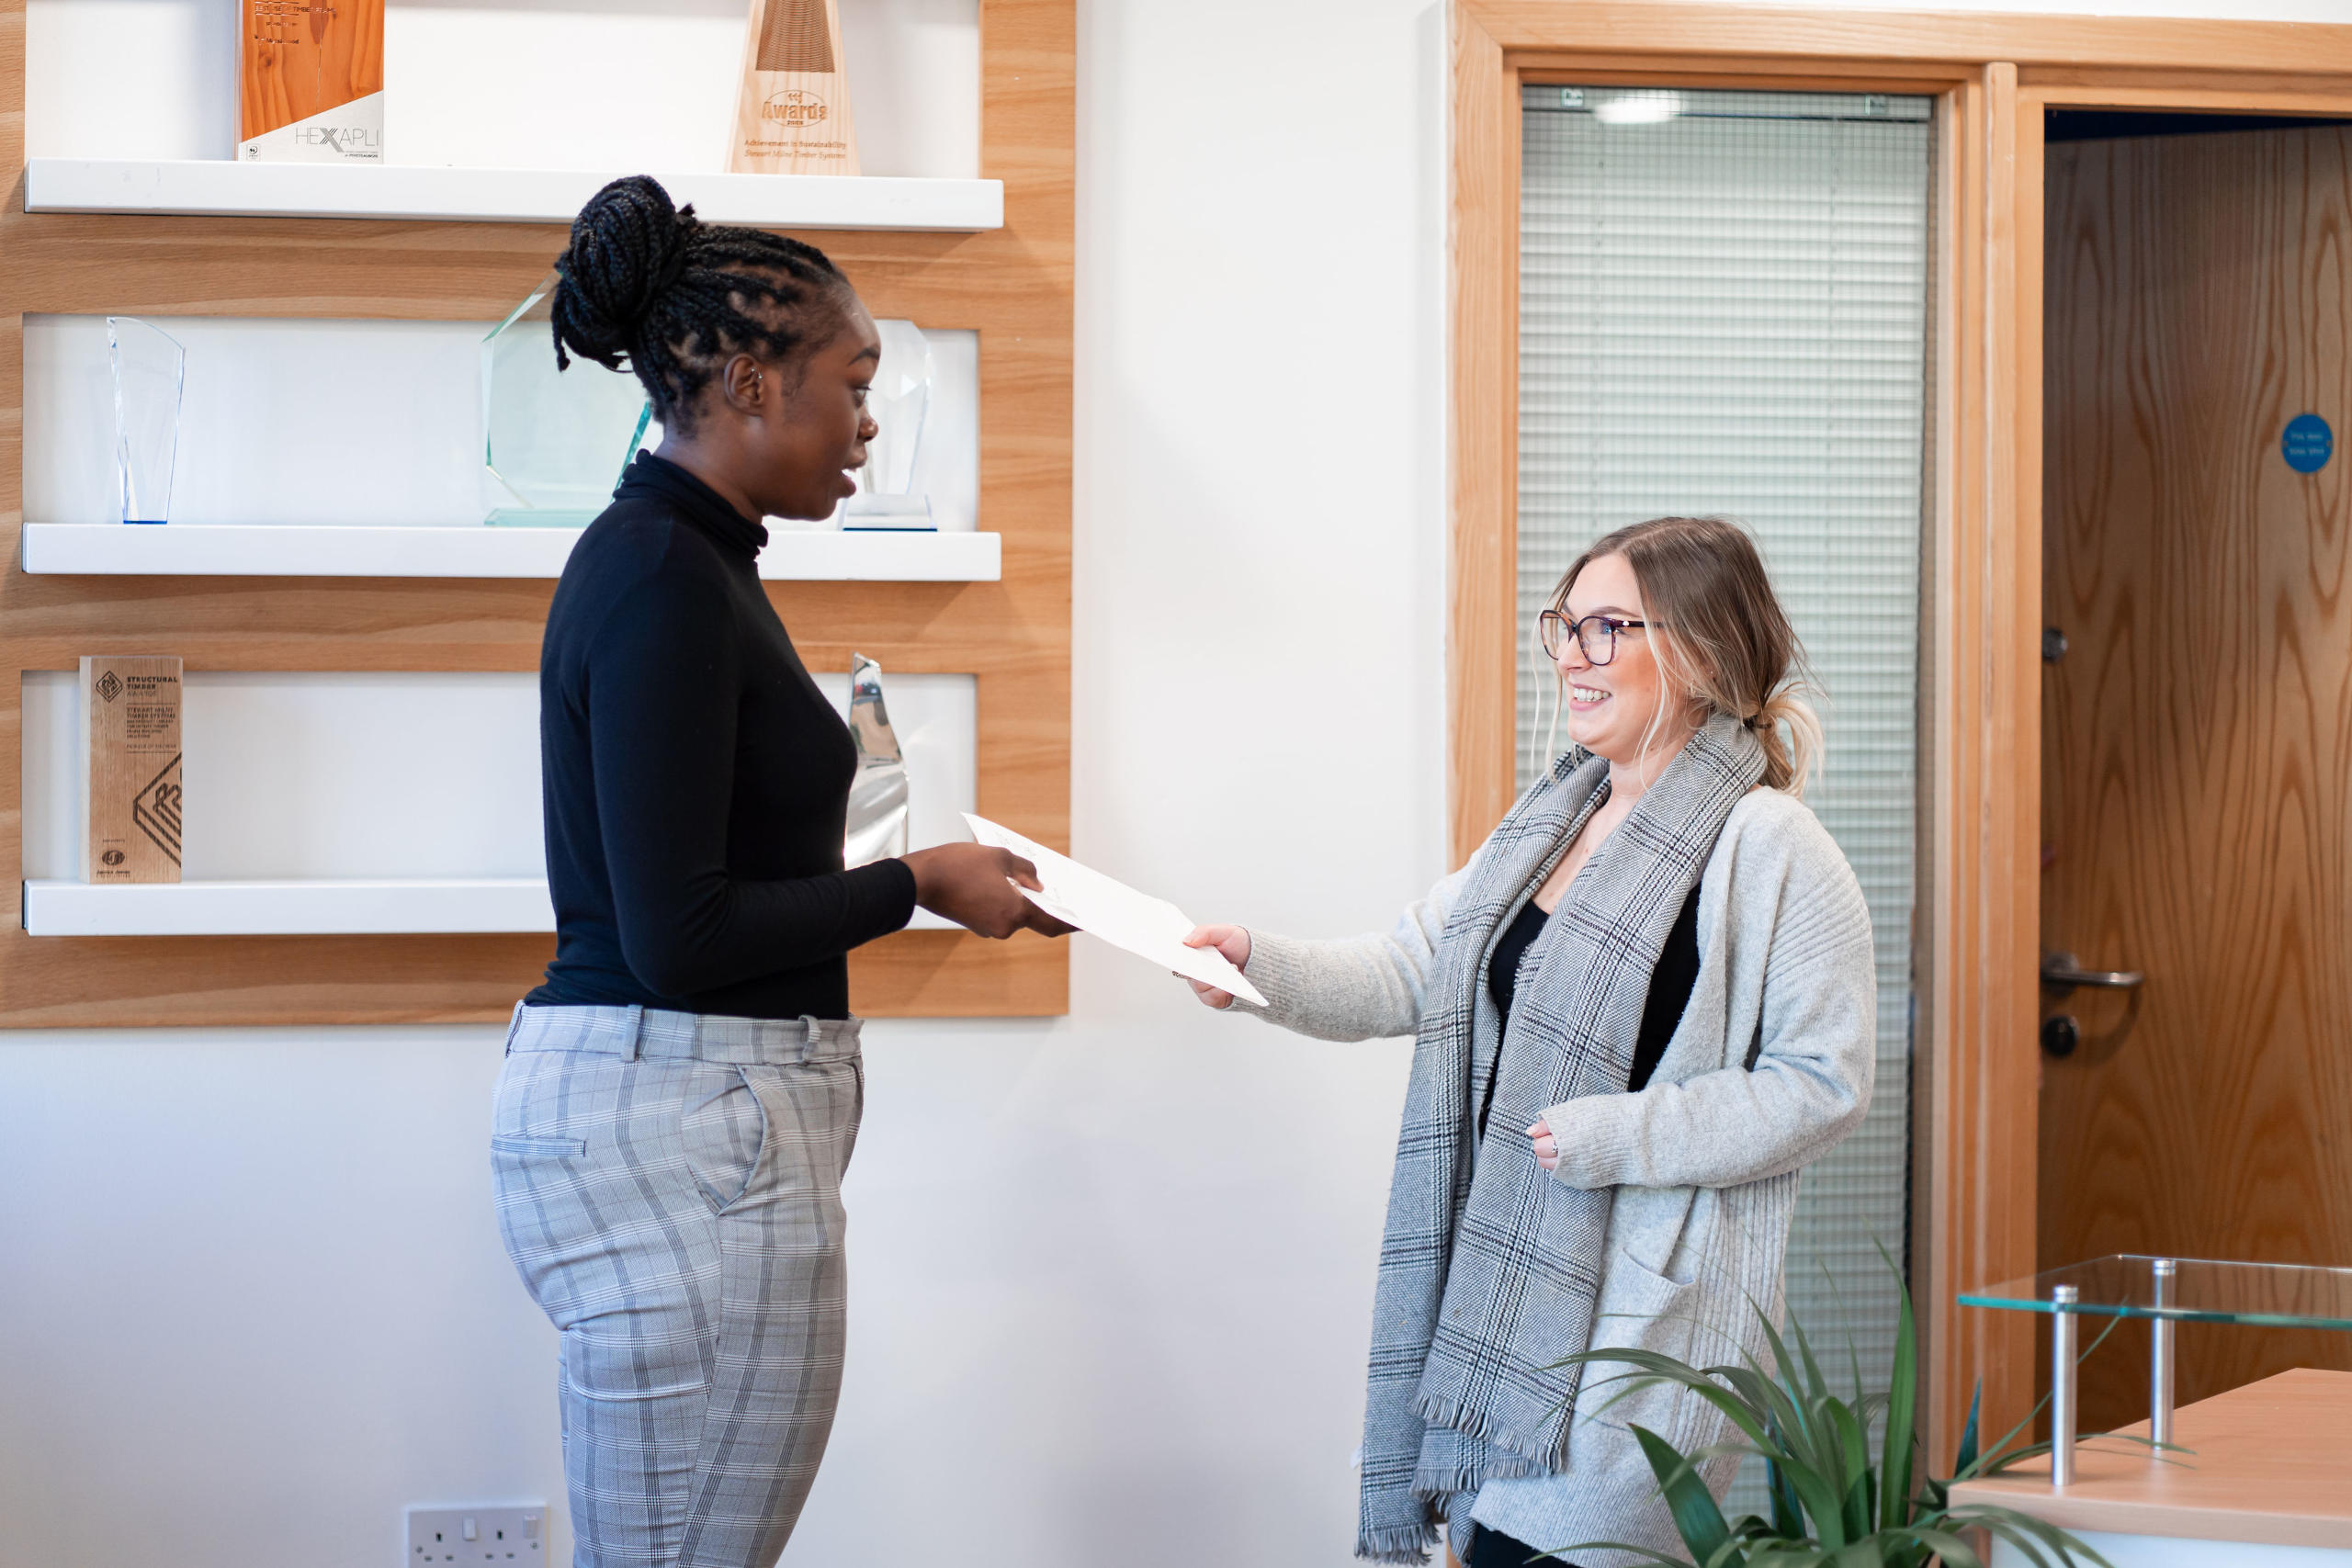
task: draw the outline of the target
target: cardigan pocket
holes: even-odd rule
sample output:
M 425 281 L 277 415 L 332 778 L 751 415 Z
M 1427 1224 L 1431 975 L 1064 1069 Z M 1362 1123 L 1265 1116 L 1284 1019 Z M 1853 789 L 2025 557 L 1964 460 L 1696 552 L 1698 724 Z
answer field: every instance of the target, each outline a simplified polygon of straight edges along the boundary
M 1633 1349 L 1691 1362 L 1702 1338 L 1696 1314 L 1702 1293 L 1695 1272 L 1680 1280 L 1668 1271 L 1673 1261 L 1688 1250 L 1681 1245 L 1695 1192 L 1690 1189 L 1623 1189 L 1616 1193 L 1590 1344 L 1593 1350 Z M 1677 1383 L 1634 1384 L 1619 1379 L 1638 1370 L 1625 1363 L 1602 1360 L 1586 1365 L 1577 1398 L 1578 1418 L 1622 1428 L 1640 1425 L 1681 1448 L 1694 1429 L 1702 1403 Z
M 1611 1247 L 1590 1345 L 1594 1350 L 1637 1349 L 1688 1361 L 1696 1336 L 1690 1311 L 1699 1290 L 1695 1282 L 1680 1283 L 1652 1270 L 1619 1247 Z M 1602 1360 L 1586 1364 L 1577 1397 L 1578 1417 L 1622 1428 L 1640 1425 L 1681 1448 L 1699 1401 L 1678 1384 L 1661 1382 L 1635 1384 L 1625 1378 L 1640 1370 L 1625 1363 Z

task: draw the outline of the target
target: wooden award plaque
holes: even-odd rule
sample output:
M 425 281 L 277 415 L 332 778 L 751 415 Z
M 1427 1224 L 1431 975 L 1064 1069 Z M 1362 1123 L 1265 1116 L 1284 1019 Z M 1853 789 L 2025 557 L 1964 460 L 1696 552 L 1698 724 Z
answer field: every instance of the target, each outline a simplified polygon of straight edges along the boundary
M 837 0 L 752 0 L 743 84 L 728 166 L 729 172 L 854 175 L 859 172 L 841 40 Z
M 80 660 L 82 728 L 86 757 L 85 879 L 91 883 L 176 883 L 181 880 L 182 660 L 171 657 L 85 657 Z
M 239 0 L 240 39 L 238 161 L 381 164 L 383 156 L 384 0 Z

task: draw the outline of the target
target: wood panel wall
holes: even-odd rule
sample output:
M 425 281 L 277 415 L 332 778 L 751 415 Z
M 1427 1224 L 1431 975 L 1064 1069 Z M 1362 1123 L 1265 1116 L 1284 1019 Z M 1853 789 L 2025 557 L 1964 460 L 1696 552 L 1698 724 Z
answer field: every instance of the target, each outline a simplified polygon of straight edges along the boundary
M 17 173 L 0 223 L 0 866 L 21 867 L 21 671 L 68 669 L 87 652 L 179 654 L 190 671 L 526 671 L 535 669 L 551 581 L 28 576 L 21 570 L 24 314 L 52 312 L 496 321 L 543 275 L 566 241 L 558 225 L 26 214 L 23 209 L 25 0 L 0 0 L 0 166 Z M 1067 848 L 1069 785 L 1071 357 L 1076 40 L 1074 0 L 982 0 L 982 175 L 1005 182 L 1005 227 L 976 234 L 802 231 L 844 267 L 875 313 L 980 333 L 980 526 L 1003 535 L 1001 583 L 770 583 L 774 602 L 812 666 L 844 668 L 854 648 L 894 671 L 974 672 L 978 678 L 978 808 L 1043 841 Z M 0 1027 L 498 1021 L 537 979 L 553 939 L 532 936 L 36 939 L 0 920 Z M 865 1016 L 1058 1013 L 1067 1010 L 1066 949 L 1030 935 L 1000 945 L 963 932 L 900 932 L 852 955 L 853 1004 Z M 191 812 L 202 815 L 202 759 L 191 763 Z
M 2280 431 L 2300 412 L 2352 430 L 2352 130 L 2329 128 L 2070 143 L 2048 153 L 2045 606 L 2072 646 L 2045 674 L 2043 932 L 2091 965 L 2145 970 L 2143 991 L 2049 997 L 2043 1010 L 2077 1016 L 2086 1044 L 2041 1069 L 2040 1255 L 2043 1268 L 2115 1251 L 2352 1266 L 2352 497 L 2344 457 L 2304 477 L 2281 459 Z M 2293 1367 L 2352 1368 L 2352 1336 L 2189 1325 L 2178 1333 L 2178 1398 L 2190 1402 Z M 2146 1334 L 2137 1325 L 2118 1332 L 2084 1369 L 2084 1420 L 2098 1430 L 2144 1414 Z

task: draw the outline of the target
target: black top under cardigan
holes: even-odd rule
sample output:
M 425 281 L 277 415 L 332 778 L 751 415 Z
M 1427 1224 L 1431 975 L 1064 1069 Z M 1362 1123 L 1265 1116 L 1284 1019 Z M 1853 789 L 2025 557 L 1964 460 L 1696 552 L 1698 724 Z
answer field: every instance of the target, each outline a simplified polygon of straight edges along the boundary
M 1688 1004 L 1701 963 L 1696 941 L 1701 887 L 1694 884 L 1669 933 L 1651 978 L 1627 1084 L 1628 1093 L 1641 1090 L 1646 1084 L 1662 1057 Z M 1531 899 L 1524 905 L 1497 943 L 1488 964 L 1488 991 L 1507 1026 L 1514 998 L 1519 970 L 1529 948 L 1540 938 L 1549 917 Z
M 585 530 L 560 575 L 546 628 L 539 680 L 547 870 L 558 920 L 557 954 L 530 1005 L 629 1005 L 755 1018 L 848 1017 L 847 951 L 907 924 L 915 904 L 913 874 L 898 859 L 844 871 L 842 837 L 857 753 L 846 727 L 803 666 L 755 571 L 767 534 L 684 468 L 640 452 L 605 511 Z

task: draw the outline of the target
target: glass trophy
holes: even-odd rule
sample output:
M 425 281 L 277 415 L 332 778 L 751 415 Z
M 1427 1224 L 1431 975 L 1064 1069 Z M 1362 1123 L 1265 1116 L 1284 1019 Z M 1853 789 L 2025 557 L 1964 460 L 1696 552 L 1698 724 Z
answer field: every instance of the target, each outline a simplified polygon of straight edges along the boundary
M 186 351 L 175 339 L 149 323 L 134 318 L 108 316 L 107 324 L 115 404 L 117 475 L 120 521 L 126 524 L 163 524 L 167 520 L 184 380 Z
M 928 341 L 910 321 L 885 320 L 875 322 L 882 343 L 879 369 L 869 389 L 867 406 L 878 428 L 876 437 L 868 443 L 866 465 L 857 472 L 858 492 L 846 502 L 842 523 L 844 529 L 928 530 L 934 528 L 929 496 L 918 488 L 918 462 L 934 381 L 933 363 Z
M 909 845 L 910 795 L 906 767 L 884 703 L 879 665 L 861 654 L 852 655 L 849 726 L 857 751 L 857 768 L 852 784 L 846 817 L 844 867 L 851 868 L 906 854 Z
M 484 339 L 481 349 L 481 390 L 486 465 L 498 502 L 485 520 L 491 525 L 582 527 L 608 505 L 615 487 L 646 435 L 651 419 L 650 404 L 635 375 L 574 358 L 568 369 L 558 370 L 550 319 L 557 275 L 551 270 L 513 312 Z

